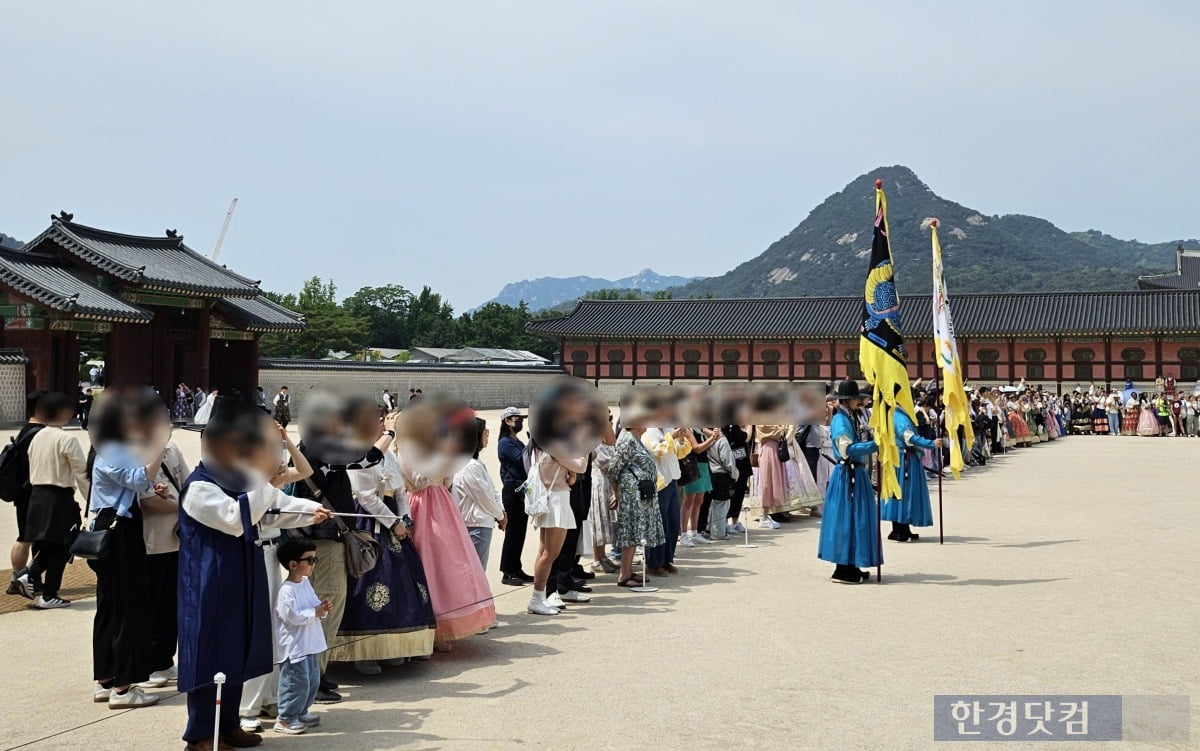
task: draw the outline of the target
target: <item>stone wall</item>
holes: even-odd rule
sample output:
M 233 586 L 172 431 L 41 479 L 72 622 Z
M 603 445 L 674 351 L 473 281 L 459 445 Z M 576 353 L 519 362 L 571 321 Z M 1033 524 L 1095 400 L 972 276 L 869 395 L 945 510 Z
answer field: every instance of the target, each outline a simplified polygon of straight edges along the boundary
M 25 422 L 26 372 L 26 365 L 13 363 L 0 364 L 0 424 L 11 425 Z
M 368 363 L 263 359 L 260 364 L 259 381 L 270 399 L 282 385 L 288 386 L 294 410 L 299 408 L 306 393 L 316 386 L 339 392 L 378 395 L 385 388 L 406 401 L 409 388 L 421 388 L 426 394 L 441 391 L 457 394 L 476 409 L 498 409 L 512 405 L 524 407 L 557 378 L 563 377 L 563 371 L 556 367 L 514 366 L 474 366 L 470 365 L 440 366 L 388 363 Z

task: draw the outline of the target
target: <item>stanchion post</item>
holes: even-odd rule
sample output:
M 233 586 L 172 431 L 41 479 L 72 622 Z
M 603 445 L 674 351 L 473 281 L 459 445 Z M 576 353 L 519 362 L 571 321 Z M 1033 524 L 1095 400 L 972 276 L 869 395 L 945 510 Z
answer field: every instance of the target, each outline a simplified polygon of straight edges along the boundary
M 214 751 L 220 746 L 220 734 L 221 712 L 223 686 L 226 681 L 226 676 L 222 671 L 215 674 L 213 679 L 216 687 L 216 692 L 214 712 L 215 712 L 214 724 L 213 747 Z

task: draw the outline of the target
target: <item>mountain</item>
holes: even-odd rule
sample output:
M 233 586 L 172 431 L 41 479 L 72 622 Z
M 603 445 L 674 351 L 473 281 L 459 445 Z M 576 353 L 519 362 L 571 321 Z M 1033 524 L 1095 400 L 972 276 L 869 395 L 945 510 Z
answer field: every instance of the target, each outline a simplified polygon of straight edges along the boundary
M 900 293 L 929 293 L 932 288 L 929 232 L 919 226 L 926 217 L 938 217 L 947 284 L 950 294 L 969 292 L 1135 289 L 1137 275 L 1173 269 L 1175 242 L 1151 244 L 1116 239 L 1095 230 L 1067 233 L 1044 219 L 1022 215 L 990 216 L 938 196 L 906 166 L 882 167 L 860 176 L 816 207 L 796 228 L 752 259 L 721 276 L 695 281 L 671 292 L 673 296 L 764 297 L 861 294 L 871 245 L 875 179 L 882 179 L 888 200 L 889 231 Z M 1195 248 L 1197 241 L 1190 240 L 1183 243 Z
M 635 275 L 614 280 L 585 276 L 578 276 L 565 278 L 545 277 L 506 284 L 498 295 L 484 304 L 493 302 L 513 306 L 525 301 L 530 309 L 536 311 L 551 308 L 581 297 L 587 293 L 605 289 L 635 290 L 650 293 L 694 282 L 699 277 L 663 276 L 650 269 L 643 269 Z
M 10 236 L 0 233 L 0 248 L 11 250 L 16 250 L 23 247 L 24 243 Z

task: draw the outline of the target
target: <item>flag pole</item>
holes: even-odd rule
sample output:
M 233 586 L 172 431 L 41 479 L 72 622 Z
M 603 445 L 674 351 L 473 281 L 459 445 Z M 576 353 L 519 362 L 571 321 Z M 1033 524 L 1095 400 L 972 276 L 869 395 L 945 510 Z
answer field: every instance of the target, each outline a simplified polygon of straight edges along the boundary
M 944 471 L 942 446 L 935 446 L 937 460 L 938 474 L 938 496 L 939 544 L 944 545 L 943 485 Z M 945 441 L 946 428 L 945 423 L 945 401 L 943 397 L 943 407 L 938 426 L 937 436 Z M 940 383 L 940 367 L 935 374 L 935 391 L 939 391 Z
M 877 583 L 882 584 L 882 578 L 881 569 L 882 561 L 882 535 L 881 531 L 882 523 L 881 513 L 882 505 L 882 463 L 877 459 L 875 464 L 876 472 L 877 544 Z
M 935 446 L 936 466 L 938 470 L 938 502 L 939 544 L 944 546 L 943 480 L 944 478 L 943 453 L 941 446 Z M 937 321 L 936 314 L 934 323 L 935 331 L 934 341 L 935 349 L 935 393 L 940 392 L 941 380 L 941 345 L 937 335 Z M 941 281 L 940 253 L 935 253 L 934 303 L 936 312 L 937 302 Z M 945 421 L 946 399 L 942 394 L 942 410 L 935 435 L 945 441 L 946 426 Z M 936 246 L 936 240 L 938 220 L 934 217 L 930 224 Z

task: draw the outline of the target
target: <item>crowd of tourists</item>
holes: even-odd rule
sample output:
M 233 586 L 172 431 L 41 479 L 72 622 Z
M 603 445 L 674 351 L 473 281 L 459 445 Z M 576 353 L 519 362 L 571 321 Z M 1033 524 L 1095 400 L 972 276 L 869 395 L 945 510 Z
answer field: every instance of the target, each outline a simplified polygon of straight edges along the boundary
M 614 574 L 617 586 L 634 590 L 675 576 L 679 548 L 703 548 L 746 533 L 747 525 L 768 529 L 823 514 L 819 558 L 835 563 L 834 582 L 859 583 L 883 560 L 872 523 L 862 524 L 874 502 L 869 396 L 850 381 L 833 386 L 826 401 L 799 424 L 680 425 L 684 392 L 663 387 L 622 399 L 618 418 L 576 386 L 561 386 L 537 414 L 510 406 L 493 427 L 453 398 L 412 393 L 401 413 L 394 397 L 347 399 L 309 394 L 298 444 L 285 429 L 291 410 L 287 389 L 249 402 L 206 394 L 201 463 L 193 467 L 170 437 L 171 423 L 195 419 L 196 392 L 181 384 L 170 407 L 154 390 L 110 388 L 90 406 L 90 452 L 64 427 L 78 415 L 78 399 L 55 392 L 29 395 L 29 419 L 0 459 L 0 496 L 16 506 L 18 526 L 9 591 L 48 611 L 70 605 L 61 593 L 64 570 L 72 557 L 86 558 L 97 579 L 93 650 L 94 700 L 115 709 L 152 706 L 160 697 L 148 691 L 175 683 L 188 694 L 188 749 L 222 748 L 256 746 L 264 729 L 297 735 L 321 723 L 311 705 L 340 702 L 339 686 L 327 675 L 330 663 L 348 663 L 366 677 L 452 648 L 454 642 L 499 626 L 487 577 L 494 531 L 503 534 L 498 572 L 501 585 L 529 587 L 528 613 L 548 617 L 590 602 L 595 577 Z M 1128 432 L 1130 403 L 1138 412 L 1137 434 L 1195 435 L 1196 397 L 1162 393 L 1168 407 L 1165 434 L 1156 396 L 1080 389 L 1063 395 L 1024 385 L 970 391 L 973 443 L 946 433 L 940 392 L 919 381 L 913 385 L 914 414 L 896 413 L 896 436 L 904 456 L 903 498 L 885 498 L 881 516 L 892 524 L 888 540 L 912 543 L 933 520 L 925 477 L 940 474 L 957 439 L 968 466 L 984 464 L 995 454 L 1076 433 Z M 480 457 L 495 450 L 501 468 L 498 487 Z M 219 719 L 214 714 L 217 672 L 227 676 Z M 524 554 L 529 533 L 537 534 L 536 557 Z M 1141 432 L 1144 415 L 1153 415 L 1155 432 Z M 1171 399 L 1184 403 L 1174 421 Z M 75 493 L 87 500 L 83 516 Z

